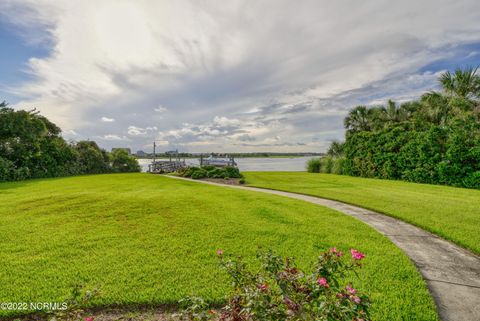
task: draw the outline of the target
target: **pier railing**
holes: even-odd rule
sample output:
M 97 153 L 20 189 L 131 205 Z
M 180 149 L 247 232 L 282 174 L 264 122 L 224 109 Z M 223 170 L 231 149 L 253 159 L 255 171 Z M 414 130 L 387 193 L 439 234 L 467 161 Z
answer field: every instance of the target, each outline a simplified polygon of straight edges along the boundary
M 161 174 L 174 172 L 182 169 L 186 167 L 186 165 L 185 161 L 156 161 L 151 164 L 149 164 L 149 169 L 147 170 L 151 173 Z

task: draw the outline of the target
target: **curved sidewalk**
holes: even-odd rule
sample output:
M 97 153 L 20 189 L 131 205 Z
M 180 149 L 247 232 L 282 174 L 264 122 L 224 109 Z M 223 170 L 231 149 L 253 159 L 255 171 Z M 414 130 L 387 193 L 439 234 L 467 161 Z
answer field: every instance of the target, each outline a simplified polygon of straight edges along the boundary
M 399 220 L 370 210 L 336 201 L 294 193 L 253 187 L 221 184 L 207 181 L 201 181 L 172 176 L 167 176 L 172 178 L 225 187 L 277 195 L 305 201 L 333 209 L 354 217 L 366 223 L 387 237 L 398 247 L 403 250 L 416 266 L 425 280 L 437 306 L 437 310 L 442 321 L 471 321 L 480 320 L 480 257 L 462 248 L 436 236 L 417 227 Z

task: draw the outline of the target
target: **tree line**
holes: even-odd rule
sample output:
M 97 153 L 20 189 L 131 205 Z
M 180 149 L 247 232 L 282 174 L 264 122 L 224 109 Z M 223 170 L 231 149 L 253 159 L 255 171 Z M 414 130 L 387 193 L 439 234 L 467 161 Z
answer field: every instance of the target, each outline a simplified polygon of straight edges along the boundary
M 337 173 L 366 177 L 404 180 L 413 182 L 448 185 L 473 188 L 480 188 L 480 78 L 476 68 L 457 69 L 454 73 L 444 72 L 439 79 L 442 90 L 424 93 L 419 99 L 399 104 L 391 100 L 384 106 L 358 106 L 352 109 L 344 120 L 346 134 L 344 142 L 333 141 L 327 153 L 328 157 L 322 161 L 324 166 L 337 167 Z
M 119 150 L 109 153 L 100 147 L 93 141 L 66 142 L 61 135 L 61 129 L 35 110 L 26 111 L 10 109 L 4 101 L 0 106 L 0 181 L 15 181 L 36 178 L 41 178 L 89 174 L 120 172 L 131 172 L 140 171 L 140 167 L 136 159 L 123 150 Z

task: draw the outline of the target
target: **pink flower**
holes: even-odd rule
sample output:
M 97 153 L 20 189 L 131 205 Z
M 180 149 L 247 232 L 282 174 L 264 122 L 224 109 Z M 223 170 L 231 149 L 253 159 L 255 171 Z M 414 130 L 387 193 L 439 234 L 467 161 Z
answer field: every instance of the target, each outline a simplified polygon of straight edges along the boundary
M 318 280 L 317 278 L 317 283 L 322 286 L 326 288 L 330 287 L 329 286 L 329 285 L 326 279 L 324 278 L 319 278 Z
M 346 286 L 346 288 L 347 292 L 348 292 L 353 295 L 354 295 L 358 292 L 357 291 L 356 289 L 349 286 Z
M 94 317 L 92 316 L 88 316 L 90 317 L 86 317 L 85 320 L 86 321 L 93 321 L 94 319 Z
M 358 296 L 353 296 L 352 299 L 356 304 L 360 304 L 361 300 Z
M 222 256 L 224 252 L 222 249 L 218 249 L 216 252 L 217 256 Z
M 336 247 L 334 247 L 330 249 L 330 252 L 336 254 L 337 257 L 342 257 L 343 255 L 344 254 L 340 251 L 338 251 Z
M 356 260 L 362 260 L 365 256 L 366 255 L 354 249 L 351 249 L 350 251 L 353 259 Z

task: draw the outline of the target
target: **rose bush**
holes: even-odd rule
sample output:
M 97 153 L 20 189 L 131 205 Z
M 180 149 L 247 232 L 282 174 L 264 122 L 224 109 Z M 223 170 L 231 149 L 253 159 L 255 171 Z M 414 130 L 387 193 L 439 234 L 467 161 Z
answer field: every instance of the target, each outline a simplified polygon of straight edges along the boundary
M 368 297 L 353 287 L 352 283 L 345 279 L 362 266 L 361 262 L 366 255 L 355 249 L 350 249 L 351 257 L 347 258 L 343 253 L 334 247 L 322 253 L 311 271 L 307 273 L 297 267 L 293 258 L 282 258 L 271 251 L 261 252 L 257 255 L 261 265 L 259 271 L 253 271 L 240 257 L 234 258 L 225 255 L 221 249 L 217 251 L 221 266 L 225 269 L 232 280 L 233 289 L 226 305 L 219 311 L 207 310 L 207 306 L 201 298 L 192 298 L 182 301 L 193 303 L 188 306 L 183 314 L 184 319 L 193 320 L 249 321 L 258 320 L 266 321 L 283 320 L 326 320 L 364 321 L 370 320 L 368 310 L 371 303 Z

